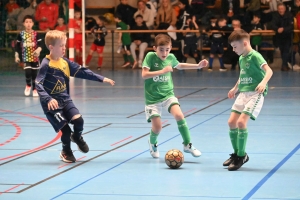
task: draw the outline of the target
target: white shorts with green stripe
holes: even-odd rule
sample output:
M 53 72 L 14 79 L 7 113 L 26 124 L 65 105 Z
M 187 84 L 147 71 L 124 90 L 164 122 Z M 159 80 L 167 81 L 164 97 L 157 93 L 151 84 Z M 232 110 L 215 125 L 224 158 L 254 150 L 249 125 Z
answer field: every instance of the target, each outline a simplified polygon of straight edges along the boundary
M 252 92 L 242 92 L 239 94 L 232 107 L 231 112 L 235 112 L 240 114 L 243 113 L 249 115 L 252 120 L 255 120 L 258 116 L 262 108 L 264 100 L 264 95 L 255 91 L 250 91 Z
M 154 104 L 147 105 L 145 106 L 146 120 L 149 122 L 151 122 L 151 119 L 154 117 L 161 117 L 162 111 L 163 108 L 170 112 L 170 108 L 175 104 L 180 105 L 178 99 L 175 97 L 170 97 L 164 101 Z

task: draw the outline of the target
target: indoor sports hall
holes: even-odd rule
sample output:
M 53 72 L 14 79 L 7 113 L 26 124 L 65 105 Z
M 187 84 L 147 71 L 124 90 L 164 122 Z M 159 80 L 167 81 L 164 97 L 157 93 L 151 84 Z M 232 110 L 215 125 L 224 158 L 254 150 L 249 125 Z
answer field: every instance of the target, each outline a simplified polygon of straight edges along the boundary
M 196 158 L 190 154 L 183 152 L 183 141 L 174 118 L 166 109 L 161 115 L 162 129 L 158 138 L 158 148 L 161 156 L 155 159 L 150 154 L 148 142 L 152 123 L 147 122 L 145 112 L 144 80 L 141 67 L 123 67 L 123 55 L 118 53 L 119 33 L 136 33 L 142 31 L 130 30 L 117 30 L 113 14 L 120 2 L 126 2 L 136 9 L 138 0 L 73 0 L 15 1 L 19 4 L 31 2 L 30 7 L 35 3 L 51 2 L 60 6 L 60 18 L 70 22 L 66 31 L 69 37 L 67 48 L 66 57 L 74 60 L 79 59 L 84 67 L 115 81 L 115 85 L 70 77 L 70 95 L 84 120 L 84 129 L 82 135 L 89 147 L 89 153 L 81 153 L 74 142 L 70 144 L 77 162 L 71 163 L 63 162 L 60 157 L 62 149 L 61 132 L 56 133 L 43 112 L 39 97 L 24 96 L 25 77 L 21 62 L 16 63 L 15 51 L 16 39 L 21 30 L 13 29 L 9 30 L 9 20 L 3 18 L 4 4 L 14 1 L 0 0 L 0 181 L 0 200 L 57 200 L 196 200 L 236 200 L 240 199 L 271 200 L 300 200 L 300 74 L 299 39 L 297 53 L 291 40 L 280 40 L 290 44 L 287 57 L 291 58 L 292 66 L 283 66 L 280 49 L 273 44 L 276 31 L 269 29 L 251 32 L 251 38 L 260 36 L 265 45 L 255 49 L 261 52 L 273 71 L 273 75 L 268 84 L 269 89 L 264 101 L 263 107 L 256 121 L 250 120 L 247 126 L 249 132 L 246 150 L 250 160 L 236 171 L 230 171 L 222 164 L 233 152 L 229 134 L 228 119 L 235 99 L 228 99 L 228 92 L 236 84 L 240 74 L 238 65 L 231 70 L 231 63 L 225 63 L 226 71 L 219 71 L 219 59 L 215 56 L 212 69 L 174 70 L 172 74 L 175 95 L 178 99 L 190 131 L 192 144 L 202 152 L 201 156 Z M 100 67 L 96 52 L 92 56 L 90 64 L 86 65 L 86 59 L 95 38 L 93 30 L 82 25 L 82 59 L 74 50 L 74 13 L 76 6 L 81 8 L 82 20 L 83 24 L 95 21 L 99 15 L 106 15 L 107 21 L 106 29 L 101 29 L 98 34 L 107 31 L 105 47 L 103 51 L 103 60 Z M 203 31 L 207 27 L 203 26 L 205 18 L 198 17 L 199 28 L 189 32 L 197 33 L 197 52 L 200 58 L 209 59 L 210 46 L 205 43 L 210 41 Z M 166 165 L 165 154 L 172 149 L 177 149 L 184 153 L 184 163 L 177 169 L 171 169 Z M 220 15 L 222 8 L 221 0 L 192 0 L 191 2 L 209 2 L 202 10 Z M 151 34 L 152 41 L 156 34 L 162 32 L 172 35 L 188 30 L 151 30 L 143 31 Z M 182 54 L 180 42 L 173 39 L 172 54 L 177 55 Z M 50 53 L 44 44 L 40 53 L 39 62 Z M 42 30 L 36 22 L 34 28 L 43 38 L 49 29 Z M 261 1 L 261 9 L 270 9 L 272 1 Z M 149 43 L 145 53 L 153 50 L 153 43 Z M 195 63 L 195 59 L 188 57 L 187 63 Z M 291 30 L 291 34 L 300 32 L 300 28 Z M 238 10 L 245 10 L 244 5 L 239 5 Z M 206 18 L 209 24 L 217 22 Z M 47 17 L 41 21 L 47 25 Z M 138 52 L 140 47 L 132 50 Z M 230 62 L 231 58 L 224 56 Z
M 91 150 L 86 154 L 77 151 L 76 143 L 71 143 L 77 162 L 69 164 L 62 162 L 59 157 L 61 149 L 60 135 L 56 133 L 47 121 L 37 98 L 22 96 L 24 75 L 1 75 L 0 82 L 0 130 L 1 134 L 0 149 L 0 199 L 198 199 L 300 199 L 300 175 L 299 170 L 300 158 L 299 113 L 300 103 L 299 72 L 282 73 L 276 69 L 269 85 L 269 92 L 265 99 L 264 106 L 257 120 L 249 122 L 249 135 L 246 149 L 250 160 L 237 171 L 228 171 L 222 164 L 232 150 L 228 135 L 228 119 L 233 100 L 227 98 L 227 93 L 236 82 L 238 74 L 237 72 L 222 73 L 218 72 L 206 73 L 194 71 L 173 71 L 175 91 L 191 131 L 192 142 L 202 153 L 201 157 L 195 158 L 188 154 L 184 154 L 184 162 L 179 169 L 172 170 L 165 164 L 164 155 L 168 150 L 175 148 L 182 151 L 182 142 L 175 120 L 166 110 L 162 115 L 163 129 L 158 139 L 160 154 L 160 159 L 151 158 L 147 142 L 151 125 L 146 122 L 144 110 L 143 83 L 140 70 L 105 70 L 102 74 L 115 80 L 116 86 L 105 85 L 97 82 L 73 79 L 70 93 L 86 122 L 83 135 Z

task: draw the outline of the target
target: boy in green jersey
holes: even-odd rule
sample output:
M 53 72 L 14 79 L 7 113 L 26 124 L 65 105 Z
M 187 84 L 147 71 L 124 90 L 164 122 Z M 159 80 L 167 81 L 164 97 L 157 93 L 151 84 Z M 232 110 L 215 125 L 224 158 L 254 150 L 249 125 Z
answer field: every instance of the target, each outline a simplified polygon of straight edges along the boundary
M 175 56 L 169 53 L 172 47 L 170 36 L 164 34 L 160 34 L 155 37 L 155 46 L 153 47 L 155 52 L 149 52 L 144 59 L 142 66 L 142 76 L 145 80 L 144 84 L 146 107 L 145 105 L 146 118 L 148 122 L 152 122 L 152 128 L 150 132 L 150 139 L 148 140 L 151 154 L 153 158 L 159 158 L 159 152 L 157 148 L 157 138 L 162 129 L 161 116 L 162 108 L 167 109 L 174 117 L 177 122 L 178 128 L 183 140 L 184 152 L 190 153 L 195 157 L 199 157 L 202 153 L 194 147 L 191 142 L 189 129 L 183 114 L 180 108 L 178 100 L 174 95 L 173 84 L 171 73 L 175 67 L 180 70 L 187 69 L 199 69 L 207 66 L 208 62 L 207 60 L 203 60 L 197 64 L 179 63 Z
M 123 47 L 121 51 L 123 55 L 124 61 L 124 65 L 121 67 L 125 68 L 131 65 L 133 67 L 137 64 L 134 60 L 132 56 L 130 51 L 131 39 L 130 34 L 127 32 L 119 32 L 118 43 L 119 47 Z M 128 25 L 122 21 L 121 16 L 120 14 L 116 13 L 114 17 L 115 22 L 118 30 L 128 30 Z
M 248 133 L 247 128 L 247 123 L 249 119 L 255 120 L 257 117 L 262 107 L 265 95 L 267 94 L 268 88 L 267 84 L 271 77 L 273 72 L 264 59 L 261 54 L 251 48 L 250 41 L 250 35 L 241 29 L 233 31 L 228 39 L 229 43 L 233 47 L 233 51 L 239 55 L 240 72 L 239 79 L 236 84 L 228 93 L 228 98 L 234 98 L 236 93 L 239 91 L 240 93 L 234 103 L 231 110 L 231 114 L 229 118 L 228 123 L 230 129 L 229 134 L 234 152 L 235 153 L 230 154 L 231 157 L 224 162 L 222 166 L 228 166 L 228 171 L 237 170 L 250 159 L 245 151 L 245 150 Z

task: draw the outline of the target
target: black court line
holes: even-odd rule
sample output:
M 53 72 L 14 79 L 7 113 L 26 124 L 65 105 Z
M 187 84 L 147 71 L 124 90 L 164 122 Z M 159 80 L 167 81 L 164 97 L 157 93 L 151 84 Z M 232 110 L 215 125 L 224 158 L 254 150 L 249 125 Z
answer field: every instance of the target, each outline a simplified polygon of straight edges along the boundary
M 35 153 L 46 149 L 50 147 L 54 146 L 61 143 L 62 142 L 59 142 L 55 143 L 46 147 L 42 148 L 30 153 L 26 154 L 22 156 L 20 156 L 16 158 L 12 159 L 2 163 L 0 163 L 0 167 L 1 166 L 3 165 L 19 159 Z M 112 124 L 113 123 L 108 123 L 110 124 L 107 124 L 103 126 L 96 128 L 82 134 L 83 135 L 84 135 L 97 130 L 103 128 L 104 128 Z
M 207 106 L 203 108 L 189 114 L 184 117 L 186 118 L 192 115 L 202 111 L 208 108 L 221 102 L 229 98 L 227 97 L 226 97 L 222 99 L 211 104 L 210 104 Z
M 127 145 L 144 137 L 150 134 L 150 132 L 149 132 L 145 134 L 128 142 L 114 148 L 103 153 L 93 157 L 76 165 L 58 173 L 51 176 L 36 183 L 17 192 L 17 193 L 21 193 L 29 189 L 38 185 L 55 177 L 73 169 L 78 167 L 99 157 L 109 153 L 115 150 Z M 161 128 L 164 128 L 170 125 L 171 124 L 166 124 L 166 125 Z
M 194 94 L 203 90 L 206 90 L 208 88 L 203 88 L 201 89 L 200 89 L 191 93 L 178 97 L 178 99 L 180 99 L 190 95 Z M 146 111 L 142 111 L 131 115 L 125 118 L 130 118 L 137 115 L 144 113 Z
M 17 193 L 21 193 L 44 182 L 49 180 L 55 177 L 71 170 L 88 162 L 97 158 L 113 151 L 127 145 L 144 137 L 150 134 L 149 132 L 145 134 L 128 142 L 114 148 L 96 156 L 89 159 L 85 161 L 83 161 L 76 165 L 58 173 L 51 176 L 36 183 L 17 192 Z M 227 99 L 229 98 L 227 97 L 218 101 L 203 108 L 188 115 L 185 117 L 188 117 L 192 115 L 210 107 Z M 162 127 L 163 129 L 171 124 L 167 124 Z

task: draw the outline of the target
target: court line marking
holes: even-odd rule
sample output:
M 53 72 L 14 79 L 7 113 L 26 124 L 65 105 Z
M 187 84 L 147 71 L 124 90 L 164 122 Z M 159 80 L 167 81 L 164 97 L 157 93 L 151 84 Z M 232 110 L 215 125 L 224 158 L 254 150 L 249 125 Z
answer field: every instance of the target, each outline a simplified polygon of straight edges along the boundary
M 122 142 L 124 142 L 124 141 L 129 139 L 133 137 L 131 136 L 128 137 L 117 142 L 110 145 L 111 146 L 113 146 Z
M 103 153 L 93 157 L 87 160 L 77 164 L 72 167 L 69 168 L 65 170 L 51 176 L 36 183 L 17 192 L 17 193 L 21 193 L 27 190 L 40 184 L 57 176 L 71 170 L 84 164 L 99 157 L 109 153 L 118 149 L 129 144 L 146 136 L 149 135 L 149 132 L 145 134 L 128 142 L 114 148 Z M 168 125 L 163 126 L 163 128 L 170 125 L 171 124 L 166 124 Z
M 72 163 L 67 163 L 63 165 L 62 165 L 57 168 L 58 169 L 62 168 L 71 164 L 74 164 Z M 82 159 L 86 157 L 87 156 L 82 156 L 84 157 L 81 157 L 77 159 L 76 160 L 76 161 L 80 161 Z
M 19 159 L 32 154 L 38 152 L 42 150 L 44 150 L 50 147 L 54 146 L 58 144 L 61 144 L 61 142 L 58 142 L 51 145 L 47 146 L 46 146 L 42 148 L 40 148 L 34 151 L 32 150 L 26 151 L 30 153 L 28 153 L 18 157 L 7 161 L 2 163 L 0 163 L 0 167 L 1 166 L 3 165 Z M 82 134 L 82 135 L 87 134 L 91 132 L 99 129 L 104 128 L 112 124 L 110 123 L 108 124 L 107 124 L 103 126 L 93 129 Z M 59 133 L 61 133 L 60 131 Z
M 189 195 L 191 196 L 183 195 L 162 195 L 148 194 L 150 195 L 144 194 L 111 194 L 98 194 L 80 193 L 67 193 L 67 195 L 82 195 L 99 196 L 122 196 L 143 197 L 177 197 L 194 198 L 215 198 L 220 199 L 224 198 L 235 199 L 240 199 L 240 197 L 231 197 L 221 196 L 223 197 L 215 196 L 203 196 Z
M 12 125 L 16 130 L 16 132 L 14 136 L 2 143 L 0 143 L 0 146 L 3 146 L 11 142 L 19 137 L 21 133 L 21 127 L 17 124 L 14 122 L 16 121 L 20 120 L 19 119 L 12 121 L 5 119 L 0 117 L 0 120 L 2 120 L 5 122 L 0 125 L 0 126 L 4 126 L 3 125 L 8 123 Z
M 202 88 L 200 89 L 195 91 L 188 94 L 182 96 L 177 99 L 181 99 L 185 97 L 196 93 L 207 89 L 208 88 Z M 130 118 L 143 113 L 146 111 L 142 111 L 131 115 L 125 118 Z
M 57 174 L 55 174 L 34 184 L 17 192 L 18 193 L 19 193 L 23 192 L 44 182 L 53 178 L 70 170 L 77 167 L 82 165 L 96 158 L 106 154 L 117 149 L 126 145 L 130 143 L 148 135 L 149 135 L 149 131 L 148 133 L 141 136 L 137 138 L 122 145 L 110 150 L 98 155 L 97 156 L 92 158 L 88 160 L 78 164 L 73 167 L 71 167 Z M 219 101 L 212 104 L 208 105 L 205 107 L 186 116 L 184 117 L 188 117 L 203 110 L 212 106 L 228 98 L 226 97 Z M 161 128 L 163 128 L 170 125 L 171 124 L 166 124 L 166 125 Z M 112 124 L 112 123 L 109 124 L 105 126 L 108 126 Z M 86 132 L 88 133 L 95 130 L 90 130 L 92 131 Z M 96 129 L 100 129 L 102 127 L 100 127 Z M 50 146 L 54 146 L 56 144 L 54 144 Z M 179 133 L 178 135 L 180 135 Z M 1 167 L 1 163 L 0 165 Z
M 75 186 L 56 196 L 50 199 L 52 200 L 57 198 L 82 185 L 99 176 L 105 173 L 110 171 L 115 168 L 137 157 L 149 151 L 149 149 L 146 150 L 130 158 L 125 160 L 114 166 L 86 180 Z M 232 108 L 228 108 L 230 109 L 227 109 L 199 123 L 188 129 L 190 130 L 212 119 L 230 110 Z M 159 146 L 179 136 L 181 134 L 178 134 L 166 140 L 158 145 Z M 146 135 L 150 134 L 148 133 L 149 134 L 144 134 Z
M 61 172 L 57 174 L 55 174 L 34 184 L 29 187 L 23 189 L 17 192 L 18 193 L 24 192 L 25 191 L 29 189 L 46 181 L 55 177 L 72 169 L 82 165 L 96 158 L 106 154 L 117 149 L 126 145 L 130 143 L 148 135 L 149 135 L 149 131 L 148 133 L 141 136 L 137 138 L 122 145 L 110 150 L 98 155 L 97 156 L 90 159 L 79 164 L 69 168 L 68 169 Z M 219 101 L 212 104 L 208 105 L 205 107 L 186 116 L 187 117 L 191 116 L 192 115 L 210 107 L 222 101 L 227 99 L 227 97 Z M 161 128 L 163 128 L 170 125 L 171 124 L 166 124 L 166 125 Z M 180 135 L 179 133 L 176 137 L 179 135 Z
M 24 184 L 22 183 L 23 184 L 19 184 L 11 188 L 8 188 L 10 189 L 3 191 L 5 192 L 0 192 L 0 195 L 8 192 L 15 189 L 16 188 Z
M 242 199 L 245 200 L 250 198 L 262 187 L 264 183 L 276 173 L 291 157 L 298 151 L 300 147 L 300 142 L 296 147 L 279 162 L 271 171 L 256 184 Z

